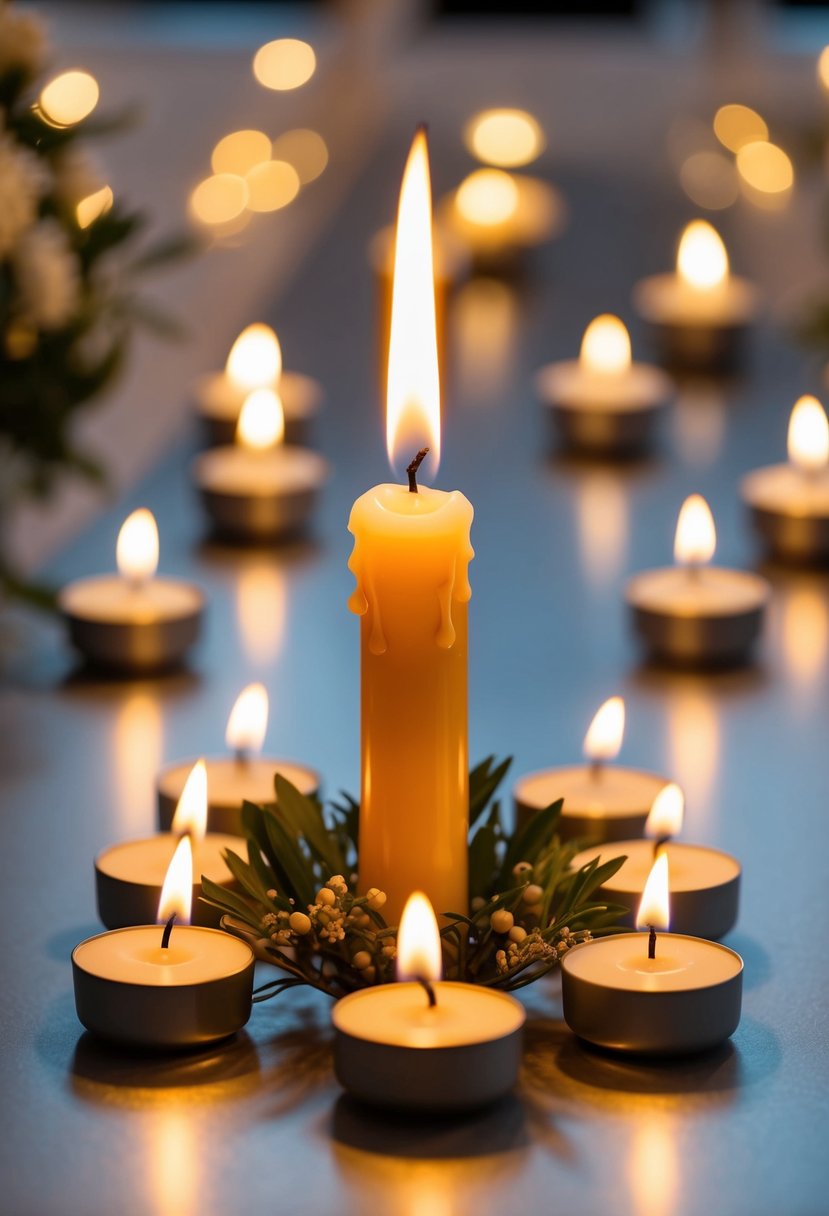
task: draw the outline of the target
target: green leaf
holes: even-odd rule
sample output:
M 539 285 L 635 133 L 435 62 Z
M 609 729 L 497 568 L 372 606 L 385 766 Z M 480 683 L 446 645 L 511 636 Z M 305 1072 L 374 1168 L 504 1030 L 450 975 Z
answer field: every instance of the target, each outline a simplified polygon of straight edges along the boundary
M 477 821 L 484 811 L 510 767 L 513 759 L 508 757 L 493 769 L 494 757 L 490 756 L 471 771 L 469 779 L 469 797 L 470 801 L 469 818 L 470 827 L 474 826 Z
M 276 860 L 275 871 L 282 874 L 282 882 L 278 884 L 277 889 L 281 887 L 289 898 L 294 898 L 301 908 L 313 902 L 316 884 L 307 860 L 299 850 L 296 840 L 278 818 L 276 812 L 266 808 L 264 814 L 264 819 L 273 855 Z
M 262 919 L 255 909 L 240 896 L 227 888 L 223 887 L 203 875 L 200 880 L 203 900 L 233 915 L 238 917 L 258 933 L 262 932 Z
M 480 827 L 470 842 L 468 858 L 469 870 L 469 888 L 470 898 L 485 897 L 490 890 L 497 863 L 496 851 L 497 835 L 494 827 L 487 823 Z
M 274 905 L 282 907 L 286 910 L 290 910 L 290 905 L 287 900 L 279 897 L 275 900 L 270 899 L 267 894 L 268 887 L 263 884 L 254 868 L 230 849 L 225 849 L 223 853 L 223 857 L 228 867 L 236 880 L 254 900 L 266 906 Z
M 509 842 L 501 873 L 501 882 L 511 880 L 513 867 L 522 860 L 534 864 L 541 850 L 549 844 L 555 832 L 563 804 L 563 799 L 559 799 L 549 806 L 539 811 L 527 822 L 523 828 L 518 830 Z
M 277 802 L 277 814 L 284 818 L 287 825 L 297 837 L 304 838 L 310 848 L 328 870 L 325 879 L 348 868 L 335 840 L 327 829 L 318 803 L 305 796 L 289 781 L 278 772 L 275 776 L 275 787 Z

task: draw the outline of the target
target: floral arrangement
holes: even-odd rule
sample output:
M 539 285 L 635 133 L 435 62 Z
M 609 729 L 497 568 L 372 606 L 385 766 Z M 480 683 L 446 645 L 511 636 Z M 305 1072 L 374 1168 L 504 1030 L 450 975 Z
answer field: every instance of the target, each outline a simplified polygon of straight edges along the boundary
M 113 196 L 96 164 L 82 146 L 86 137 L 115 130 L 120 124 L 90 116 L 64 124 L 54 121 L 38 102 L 49 55 L 44 29 L 38 18 L 7 0 L 0 0 L 0 459 L 3 465 L 0 528 L 11 506 L 20 498 L 48 496 L 61 474 L 70 471 L 101 479 L 102 471 L 92 456 L 76 447 L 73 429 L 78 411 L 109 386 L 123 365 L 134 321 L 143 321 L 168 334 L 171 321 L 139 299 L 132 286 L 138 275 L 190 249 L 191 238 L 167 239 L 137 254 L 132 245 L 146 221 Z M 3 553 L 0 533 L 0 583 L 14 590 L 18 582 Z
M 276 966 L 282 974 L 256 991 L 260 1001 L 298 985 L 310 985 L 334 997 L 395 978 L 396 928 L 384 920 L 385 893 L 374 886 L 357 894 L 356 875 L 359 806 L 348 796 L 326 809 L 277 774 L 275 780 L 276 802 L 261 807 L 245 802 L 241 818 L 247 843 L 247 860 L 227 849 L 224 856 L 239 888 L 231 891 L 202 877 L 202 899 L 223 911 L 222 926 L 249 940 L 258 958 Z M 531 983 L 553 969 L 571 946 L 611 929 L 624 909 L 594 899 L 595 892 L 624 862 L 623 856 L 599 865 L 598 858 L 576 871 L 569 866 L 579 846 L 561 843 L 555 832 L 563 801 L 542 810 L 511 835 L 505 828 L 495 794 L 512 761 L 489 758 L 470 773 L 469 910 L 439 910 L 448 922 L 441 932 L 445 977 L 512 991 Z

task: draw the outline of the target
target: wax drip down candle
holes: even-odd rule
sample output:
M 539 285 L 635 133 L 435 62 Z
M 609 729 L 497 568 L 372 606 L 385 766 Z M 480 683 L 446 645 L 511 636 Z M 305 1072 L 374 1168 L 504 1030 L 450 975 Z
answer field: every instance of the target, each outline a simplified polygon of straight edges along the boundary
M 408 484 L 380 484 L 361 496 L 353 505 L 348 527 L 355 539 L 349 566 L 357 581 L 348 607 L 361 618 L 361 802 L 359 860 L 361 885 L 380 887 L 387 894 L 386 919 L 395 924 L 412 889 L 423 889 L 439 913 L 468 910 L 467 604 L 471 594 L 468 579 L 472 506 L 459 491 L 444 492 L 417 484 L 420 465 L 434 473 L 439 463 L 440 411 L 432 253 L 432 222 L 428 150 L 425 131 L 419 129 L 411 147 L 402 184 L 398 214 L 387 395 L 387 448 L 393 467 L 398 453 L 418 454 L 408 467 Z

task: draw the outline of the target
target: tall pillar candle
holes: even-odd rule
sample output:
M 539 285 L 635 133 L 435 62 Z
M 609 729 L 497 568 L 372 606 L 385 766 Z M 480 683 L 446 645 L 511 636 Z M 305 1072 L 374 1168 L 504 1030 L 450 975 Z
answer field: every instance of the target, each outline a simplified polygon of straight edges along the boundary
M 412 889 L 424 890 L 438 913 L 468 911 L 467 603 L 472 507 L 463 494 L 416 486 L 417 467 L 409 472 L 409 485 L 380 484 L 355 501 L 348 526 L 356 539 L 349 566 L 358 581 L 348 607 L 361 617 L 361 696 L 362 766 L 359 865 L 361 886 L 376 886 L 388 894 L 384 912 L 388 923 L 397 923 Z M 426 137 L 422 130 L 415 136 L 404 176 L 398 219 L 387 400 L 387 435 L 391 460 L 396 451 L 414 451 L 427 437 L 431 448 L 427 468 L 436 466 L 439 441 L 439 398 L 431 240 L 431 201 Z

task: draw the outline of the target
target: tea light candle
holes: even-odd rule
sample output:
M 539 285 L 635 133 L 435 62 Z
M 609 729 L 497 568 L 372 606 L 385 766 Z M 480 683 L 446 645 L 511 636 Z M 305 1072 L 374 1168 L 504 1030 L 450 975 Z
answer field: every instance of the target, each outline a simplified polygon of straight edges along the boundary
M 578 839 L 594 844 L 642 835 L 653 799 L 667 780 L 652 773 L 611 765 L 621 749 L 625 722 L 625 707 L 622 697 L 612 697 L 601 706 L 592 720 L 584 740 L 583 752 L 587 763 L 579 766 L 547 769 L 522 776 L 515 784 L 513 796 L 519 824 L 563 797 L 563 807 L 556 831 L 563 841 Z
M 666 1056 L 687 1054 L 711 1049 L 729 1038 L 740 1024 L 743 962 L 737 953 L 717 943 L 675 933 L 657 932 L 668 928 L 669 858 L 663 853 L 653 865 L 639 909 L 637 927 L 648 931 L 610 936 L 584 943 L 568 951 L 561 961 L 563 1013 L 568 1025 L 578 1036 L 600 1047 L 646 1055 Z
M 338 1081 L 354 1097 L 374 1105 L 414 1111 L 459 1111 L 485 1105 L 508 1093 L 516 1082 L 521 1059 L 521 1042 L 525 1013 L 522 1005 L 508 994 L 471 984 L 442 981 L 441 945 L 437 924 L 430 902 L 418 891 L 409 898 L 400 923 L 397 947 L 398 982 L 356 991 L 338 1001 L 331 1014 L 335 1032 L 334 1065 Z
M 261 805 L 276 801 L 274 778 L 278 772 L 306 795 L 314 795 L 320 787 L 320 776 L 310 768 L 260 754 L 268 723 L 268 695 L 264 685 L 257 683 L 248 686 L 241 692 L 230 713 L 225 736 L 231 755 L 207 758 L 205 762 L 207 781 L 207 831 L 238 836 L 242 834 L 241 810 L 244 800 Z M 159 775 L 157 786 L 159 826 L 163 832 L 171 828 L 175 812 L 193 764 L 192 760 L 174 764 Z
M 509 173 L 502 169 L 488 167 L 475 170 L 440 205 L 439 218 L 468 247 L 474 263 L 479 269 L 504 269 L 515 263 L 522 253 L 553 238 L 563 229 L 566 219 L 566 205 L 559 191 L 546 182 L 528 175 Z
M 558 435 L 564 446 L 572 449 L 609 455 L 631 454 L 644 448 L 652 438 L 656 420 L 670 397 L 672 385 L 665 373 L 651 365 L 631 361 L 631 346 L 628 331 L 620 318 L 607 314 L 595 318 L 585 330 L 578 360 L 551 363 L 537 372 L 536 383 L 538 394 L 548 405 Z
M 67 625 L 72 644 L 91 663 L 127 673 L 147 672 L 176 664 L 197 640 L 200 632 L 205 600 L 203 592 L 192 584 L 155 575 L 158 563 L 159 545 L 157 525 L 151 512 L 143 508 L 134 512 L 126 519 L 119 532 L 116 549 L 118 574 L 81 579 L 68 584 L 59 592 L 58 605 Z
M 663 851 L 668 854 L 672 879 L 672 926 L 675 931 L 703 938 L 718 940 L 732 929 L 738 918 L 741 869 L 739 862 L 728 854 L 716 849 L 672 841 L 681 829 L 684 811 L 684 797 L 678 785 L 668 784 L 656 796 L 646 824 L 647 840 L 633 839 L 614 843 L 612 856 L 626 855 L 622 866 L 601 888 L 602 898 L 627 907 L 628 913 L 619 923 L 633 927 L 636 910 L 655 856 Z M 592 847 L 574 857 L 572 865 L 577 869 L 597 857 L 611 858 L 609 852 Z
M 243 330 L 232 346 L 224 371 L 210 373 L 199 380 L 194 389 L 195 406 L 209 446 L 228 445 L 233 443 L 240 413 L 246 397 L 256 388 L 267 387 L 278 391 L 284 407 L 286 443 L 295 444 L 307 443 L 313 421 L 321 406 L 323 396 L 321 385 L 309 376 L 283 369 L 282 350 L 276 334 L 267 324 L 255 323 Z
M 253 391 L 246 399 L 239 418 L 236 444 L 214 448 L 198 456 L 194 464 L 194 477 L 207 513 L 218 534 L 248 541 L 269 540 L 294 534 L 304 527 L 315 505 L 319 492 L 328 475 L 328 464 L 312 450 L 283 444 L 284 418 L 280 397 L 272 389 L 262 388 Z
M 679 243 L 675 273 L 653 276 L 640 281 L 634 292 L 634 303 L 640 315 L 652 326 L 666 363 L 683 368 L 717 370 L 735 363 L 743 334 L 757 312 L 757 291 L 747 280 L 730 275 L 727 252 L 720 236 L 707 221 L 695 220 L 684 229 Z
M 237 835 L 205 833 L 207 813 L 207 771 L 203 760 L 192 767 L 184 787 L 169 832 L 147 838 L 115 845 L 103 851 L 95 860 L 97 906 L 100 920 L 109 929 L 152 923 L 155 917 L 167 868 L 181 833 L 187 833 L 193 840 L 196 872 L 223 886 L 233 886 L 234 878 L 222 855 L 227 848 L 241 856 L 246 856 L 245 840 Z M 196 902 L 193 918 L 197 925 L 217 925 L 221 915 L 216 909 L 199 901 L 202 886 L 197 879 L 193 888 L 193 898 Z
M 248 1022 L 252 1006 L 254 955 L 249 945 L 225 932 L 173 922 L 187 921 L 193 884 L 193 859 L 188 835 L 179 841 L 164 884 L 156 917 L 167 922 L 164 930 L 157 924 L 147 924 L 97 935 L 79 944 L 72 953 L 73 982 L 77 1017 L 90 1033 L 130 1046 L 169 1049 L 194 1047 L 231 1036 Z
M 829 423 L 821 403 L 813 396 L 802 396 L 793 407 L 788 430 L 788 448 L 789 462 L 755 470 L 743 479 L 741 489 L 743 500 L 747 503 L 755 530 L 774 554 L 793 561 L 821 563 L 829 561 Z
M 679 515 L 674 550 L 678 566 L 639 573 L 629 581 L 625 592 L 635 632 L 654 657 L 683 664 L 702 666 L 732 664 L 746 660 L 760 632 L 770 592 L 769 582 L 755 574 L 707 565 L 716 549 L 716 531 L 709 507 L 701 495 L 695 494 L 685 500 Z

